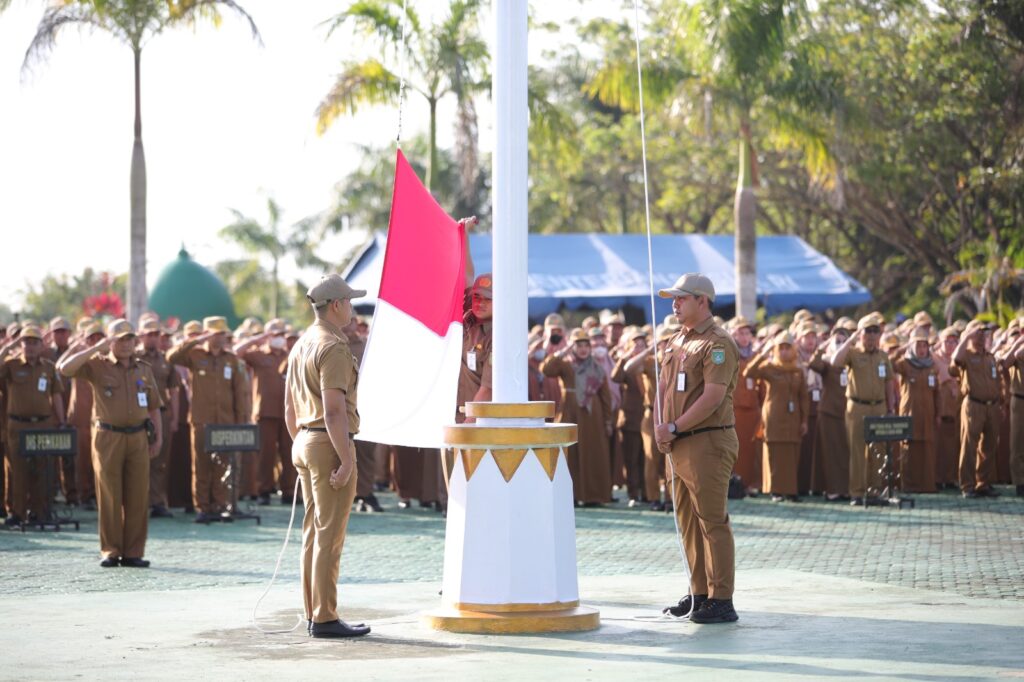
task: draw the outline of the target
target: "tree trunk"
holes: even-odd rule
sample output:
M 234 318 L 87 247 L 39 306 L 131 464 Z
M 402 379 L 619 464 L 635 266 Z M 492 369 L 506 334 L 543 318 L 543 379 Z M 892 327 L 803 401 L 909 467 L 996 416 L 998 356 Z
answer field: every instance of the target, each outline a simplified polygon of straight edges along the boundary
M 141 130 L 141 109 L 140 72 L 141 50 L 134 51 L 135 101 L 134 138 L 132 153 L 130 177 L 130 264 L 128 290 L 128 318 L 134 325 L 145 310 L 147 305 L 146 274 L 146 172 Z
M 425 183 L 428 191 L 433 192 L 435 175 L 437 168 L 437 100 L 434 98 L 429 98 L 429 155 Z
M 757 206 L 756 195 L 756 168 L 749 123 L 745 122 L 741 125 L 741 134 L 739 142 L 739 169 L 734 208 L 735 234 L 735 264 L 736 314 L 752 321 L 756 318 L 757 307 L 756 274 L 756 248 L 755 219 Z

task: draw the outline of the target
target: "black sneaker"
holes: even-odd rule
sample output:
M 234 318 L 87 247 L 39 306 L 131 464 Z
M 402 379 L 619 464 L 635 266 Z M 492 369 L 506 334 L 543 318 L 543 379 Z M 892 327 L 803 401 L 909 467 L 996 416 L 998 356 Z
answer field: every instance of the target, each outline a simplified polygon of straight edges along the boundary
M 374 493 L 369 495 L 363 499 L 364 506 L 368 507 L 367 511 L 378 512 L 382 512 L 384 511 Z
M 702 624 L 710 624 L 734 622 L 738 620 L 738 616 L 734 609 L 731 598 L 726 600 L 709 598 L 690 617 L 691 622 Z
M 122 567 L 135 568 L 149 568 L 151 564 L 151 561 L 140 558 L 133 558 L 125 557 L 120 560 L 120 564 Z
M 109 568 L 116 567 L 120 566 L 120 562 L 118 557 L 107 557 L 102 560 L 99 565 L 104 568 Z
M 700 609 L 709 596 L 707 595 L 693 595 L 691 600 L 691 596 L 687 596 L 679 600 L 678 604 L 663 609 L 663 614 L 670 615 L 677 618 L 687 617 L 691 612 L 691 601 L 693 605 L 692 611 L 695 612 Z
M 801 502 L 801 498 L 797 495 L 789 495 L 785 498 L 790 502 L 797 503 Z

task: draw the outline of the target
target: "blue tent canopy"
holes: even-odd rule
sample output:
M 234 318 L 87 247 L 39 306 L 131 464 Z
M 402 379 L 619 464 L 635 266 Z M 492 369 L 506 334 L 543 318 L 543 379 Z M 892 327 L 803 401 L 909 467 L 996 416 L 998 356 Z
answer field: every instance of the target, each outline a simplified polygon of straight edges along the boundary
M 629 304 L 650 311 L 646 236 L 640 235 L 572 234 L 530 234 L 528 264 L 529 316 L 539 318 L 564 306 L 570 310 L 585 306 L 617 309 Z M 837 267 L 832 261 L 796 236 L 766 236 L 757 238 L 757 300 L 772 314 L 803 307 L 815 311 L 867 303 L 872 297 L 865 287 Z M 660 235 L 652 237 L 655 288 L 668 288 L 684 272 L 702 272 L 711 278 L 717 290 L 715 308 L 735 304 L 734 237 L 727 235 Z M 353 288 L 368 290 L 367 297 L 356 302 L 359 307 L 376 304 L 386 244 L 386 234 L 378 231 L 347 268 L 344 276 Z M 477 274 L 491 271 L 492 241 L 490 234 L 470 234 L 470 247 Z M 672 310 L 669 299 L 657 299 L 658 319 Z

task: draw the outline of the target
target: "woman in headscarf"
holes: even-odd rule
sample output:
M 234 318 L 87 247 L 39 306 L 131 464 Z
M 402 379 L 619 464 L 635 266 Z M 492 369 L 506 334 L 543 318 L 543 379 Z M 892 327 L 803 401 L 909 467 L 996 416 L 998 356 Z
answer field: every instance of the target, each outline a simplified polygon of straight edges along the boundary
M 600 506 L 607 502 L 611 494 L 609 438 L 612 432 L 611 401 L 606 372 L 591 355 L 591 343 L 585 331 L 576 328 L 569 336 L 569 346 L 559 351 L 552 351 L 539 367 L 546 377 L 557 378 L 561 384 L 561 402 L 556 421 L 560 423 L 575 423 L 578 427 L 578 443 L 569 448 L 567 455 L 576 501 L 584 506 Z
M 806 435 L 809 410 L 809 398 L 805 368 L 798 363 L 793 337 L 784 331 L 773 338 L 754 358 L 744 371 L 745 376 L 761 381 L 768 387 L 762 411 L 765 428 L 763 466 L 763 492 L 771 493 L 773 501 L 798 501 L 798 471 L 801 439 Z
M 936 432 L 941 423 L 939 404 L 940 381 L 937 367 L 931 355 L 929 338 L 925 330 L 918 328 L 913 332 L 904 352 L 893 363 L 894 372 L 900 377 L 900 415 L 912 417 L 912 439 L 901 448 L 902 456 L 899 463 L 901 489 L 906 492 L 935 492 Z

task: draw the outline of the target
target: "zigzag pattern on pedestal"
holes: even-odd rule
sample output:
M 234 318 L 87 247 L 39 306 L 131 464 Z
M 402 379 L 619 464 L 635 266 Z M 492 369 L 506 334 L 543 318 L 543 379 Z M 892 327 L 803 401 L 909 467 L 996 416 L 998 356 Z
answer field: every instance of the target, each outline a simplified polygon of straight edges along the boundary
M 503 449 L 499 450 L 479 449 L 456 449 L 455 454 L 457 458 L 461 459 L 467 482 L 471 479 L 477 468 L 485 455 L 490 454 L 506 482 L 510 481 L 528 454 L 534 455 L 546 473 L 549 480 L 553 481 L 559 457 L 562 451 L 559 447 L 530 449 Z

